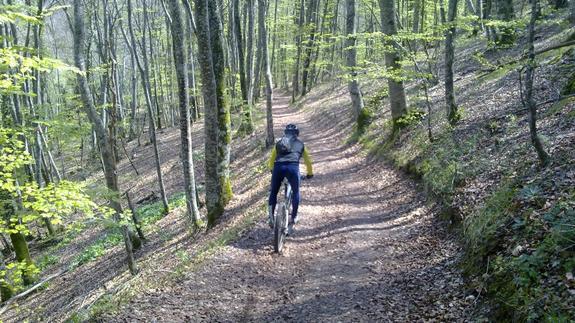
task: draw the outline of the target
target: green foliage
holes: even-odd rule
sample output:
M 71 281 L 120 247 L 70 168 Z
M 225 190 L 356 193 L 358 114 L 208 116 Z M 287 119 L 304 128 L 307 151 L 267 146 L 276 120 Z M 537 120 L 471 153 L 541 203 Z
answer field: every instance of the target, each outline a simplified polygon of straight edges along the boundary
M 410 126 L 415 125 L 422 121 L 426 113 L 424 111 L 417 109 L 412 109 L 408 111 L 409 112 L 396 120 L 395 121 L 396 126 L 400 128 L 405 128 Z
M 49 254 L 46 254 L 37 260 L 36 259 L 37 266 L 40 271 L 40 272 L 44 270 L 53 265 L 57 264 L 60 260 L 58 256 Z
M 503 318 L 513 317 L 517 321 L 567 321 L 572 313 L 563 295 L 567 295 L 566 284 L 556 281 L 557 277 L 564 277 L 568 274 L 572 274 L 575 263 L 575 252 L 573 248 L 575 239 L 575 210 L 572 203 L 560 202 L 543 215 L 543 219 L 527 220 L 528 223 L 519 227 L 525 232 L 536 231 L 531 227 L 547 227 L 545 235 L 530 248 L 523 252 L 518 252 L 510 254 L 499 253 L 489 267 L 491 274 L 486 278 L 488 291 L 499 304 L 496 313 L 496 317 Z
M 503 185 L 491 194 L 482 208 L 470 216 L 466 217 L 463 224 L 464 228 L 464 236 L 467 249 L 468 267 L 466 268 L 469 274 L 476 274 L 482 270 L 481 264 L 485 261 L 487 256 L 496 248 L 503 237 L 501 231 L 505 225 L 509 222 L 512 212 L 512 201 L 517 191 L 512 183 Z
M 72 260 L 70 267 L 75 268 L 94 260 L 105 254 L 109 249 L 123 242 L 123 236 L 119 228 L 114 228 L 107 231 L 103 237 L 99 238 L 95 243 L 89 246 L 81 253 Z
M 33 264 L 29 264 L 25 262 L 10 262 L 0 269 L 0 285 L 2 285 L 2 288 L 6 288 L 10 290 L 13 294 L 17 293 L 25 287 L 24 276 L 35 276 L 41 271 Z
M 365 107 L 370 111 L 379 111 L 383 102 L 389 95 L 389 90 L 387 86 L 381 86 L 374 94 L 368 97 L 365 101 Z
M 157 202 L 141 206 L 136 211 L 137 214 L 144 229 L 145 228 L 149 228 L 155 223 L 159 220 L 164 217 L 164 208 L 162 203 L 163 202 L 159 201 Z M 172 209 L 183 207 L 186 205 L 185 194 L 184 192 L 180 192 L 175 194 L 168 199 L 169 208 Z
M 0 48 L 0 95 L 25 94 L 22 89 L 24 81 L 32 79 L 34 71 L 47 72 L 56 69 L 78 73 L 80 71 L 71 66 L 65 64 L 58 60 L 47 58 L 39 58 L 35 56 L 23 55 L 17 49 L 10 47 L 5 48 Z M 32 51 L 28 49 L 27 51 Z
M 132 226 L 129 211 L 125 211 L 120 222 L 112 221 L 108 221 L 109 226 L 103 236 L 98 239 L 77 256 L 73 259 L 71 267 L 75 268 L 89 262 L 93 261 L 107 253 L 109 249 L 122 243 L 123 237 L 120 226 L 125 225 Z M 154 203 L 148 204 L 141 207 L 136 210 L 142 226 L 144 230 L 150 229 L 155 223 L 164 217 L 164 210 L 162 202 L 159 201 Z M 169 203 L 170 209 L 185 207 L 185 194 L 181 192 L 169 198 Z
M 561 92 L 562 95 L 570 95 L 575 94 L 575 74 L 572 74 L 569 78 L 569 79 L 562 89 Z
M 0 128 L 0 193 L 0 203 L 3 207 L 5 221 L 0 222 L 0 232 L 29 234 L 29 225 L 42 218 L 48 219 L 54 224 L 62 223 L 62 217 L 77 212 L 82 212 L 88 217 L 93 216 L 95 209 L 104 214 L 111 214 L 108 208 L 98 207 L 84 191 L 82 186 L 73 182 L 63 181 L 57 184 L 52 183 L 45 187 L 41 188 L 34 182 L 26 182 L 27 178 L 24 174 L 24 167 L 32 163 L 32 158 L 24 149 L 24 145 L 21 139 L 21 134 L 10 129 Z

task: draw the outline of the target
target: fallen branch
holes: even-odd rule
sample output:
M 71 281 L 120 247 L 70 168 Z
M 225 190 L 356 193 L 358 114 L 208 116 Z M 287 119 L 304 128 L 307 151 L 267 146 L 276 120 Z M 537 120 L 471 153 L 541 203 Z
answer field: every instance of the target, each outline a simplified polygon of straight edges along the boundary
M 564 100 L 566 99 L 575 97 L 575 94 L 572 94 L 563 96 L 560 97 L 555 99 L 551 99 L 537 104 L 537 106 L 540 106 L 548 104 L 553 103 Z
M 536 104 L 537 107 L 548 104 L 554 103 L 570 98 L 575 98 L 575 94 L 571 94 L 571 95 L 562 96 L 558 98 L 552 99 L 539 103 Z M 529 109 L 525 108 L 520 108 L 522 109 L 517 109 L 513 111 L 512 111 L 508 114 L 506 114 L 491 118 L 496 120 L 503 119 L 511 115 L 517 115 L 525 112 Z
M 569 41 L 552 46 L 547 48 L 536 51 L 535 50 L 535 55 L 539 55 L 546 52 L 564 47 L 571 46 L 575 45 L 575 40 L 571 40 L 573 41 Z M 525 58 L 525 55 L 524 56 Z
M 479 71 L 484 73 L 477 77 L 483 77 L 499 69 L 511 64 L 517 63 L 522 60 L 527 59 L 527 54 L 524 54 L 516 59 L 487 68 L 483 69 Z M 571 40 L 573 41 L 569 41 L 555 45 L 542 49 L 535 51 L 534 55 L 536 56 L 552 50 L 558 49 L 563 47 L 574 46 L 575 44 L 575 40 Z
M 17 300 L 26 296 L 30 294 L 44 284 L 57 277 L 67 272 L 69 270 L 64 270 L 62 271 L 54 274 L 47 277 L 43 280 L 25 291 L 17 295 L 12 297 L 12 298 L 5 302 L 4 306 L 0 309 L 0 315 L 2 315 L 9 307 L 9 306 Z

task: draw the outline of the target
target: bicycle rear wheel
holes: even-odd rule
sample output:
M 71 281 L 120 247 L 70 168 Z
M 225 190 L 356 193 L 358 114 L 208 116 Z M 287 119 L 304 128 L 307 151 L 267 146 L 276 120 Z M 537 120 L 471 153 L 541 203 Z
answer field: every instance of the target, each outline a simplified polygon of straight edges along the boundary
M 286 214 L 287 210 L 285 209 L 285 205 L 282 203 L 279 208 L 275 218 L 274 229 L 274 251 L 279 254 L 282 250 L 286 234 L 286 230 L 285 230 L 287 218 Z

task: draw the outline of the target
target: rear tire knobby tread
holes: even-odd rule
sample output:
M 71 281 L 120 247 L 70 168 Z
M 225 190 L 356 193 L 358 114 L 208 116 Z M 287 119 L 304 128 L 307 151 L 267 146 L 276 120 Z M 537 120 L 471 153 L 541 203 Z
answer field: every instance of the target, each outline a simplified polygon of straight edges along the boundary
M 277 213 L 275 218 L 274 231 L 274 251 L 279 254 L 283 248 L 283 244 L 285 237 L 285 230 L 283 229 L 285 225 L 285 206 L 281 205 Z

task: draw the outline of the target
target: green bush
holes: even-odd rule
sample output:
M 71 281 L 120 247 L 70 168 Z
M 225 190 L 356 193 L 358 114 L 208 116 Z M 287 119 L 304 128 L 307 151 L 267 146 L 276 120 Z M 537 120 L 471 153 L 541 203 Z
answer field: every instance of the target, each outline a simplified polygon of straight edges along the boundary
M 427 114 L 423 111 L 418 109 L 413 109 L 409 111 L 408 112 L 408 113 L 401 117 L 396 120 L 395 121 L 395 125 L 399 128 L 405 128 L 410 126 L 415 125 L 422 121 L 424 117 Z

